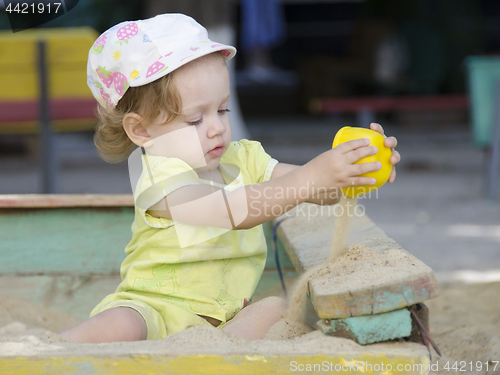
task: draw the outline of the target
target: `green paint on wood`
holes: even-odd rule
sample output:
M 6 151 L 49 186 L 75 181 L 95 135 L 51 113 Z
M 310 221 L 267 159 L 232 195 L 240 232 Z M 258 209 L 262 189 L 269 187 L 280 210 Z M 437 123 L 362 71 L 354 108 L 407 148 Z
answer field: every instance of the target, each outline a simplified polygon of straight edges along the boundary
M 325 334 L 335 336 L 350 338 L 363 345 L 373 343 L 391 340 L 397 338 L 410 336 L 412 329 L 411 313 L 406 308 L 394 311 L 378 314 L 340 319 L 335 320 L 331 320 L 329 325 L 324 323 L 320 324 L 321 328 Z
M 84 208 L 79 209 L 24 210 L 5 212 L 0 212 L 0 257 L 2 261 L 0 265 L 0 274 L 13 274 L 68 273 L 80 274 L 97 273 L 116 273 L 125 257 L 124 249 L 130 240 L 131 236 L 131 226 L 134 216 L 133 208 L 123 207 L 124 208 L 88 209 Z
M 134 217 L 134 210 L 130 207 L 106 208 L 94 208 L 27 209 L 0 211 L 0 256 L 2 260 L 0 264 L 0 274 L 31 274 L 70 273 L 74 274 L 103 273 L 117 273 L 125 256 L 124 249 L 131 238 L 131 227 Z M 264 224 L 264 232 L 268 248 L 266 269 L 276 269 L 272 240 L 272 222 Z M 277 244 L 281 268 L 290 270 L 294 268 L 279 240 Z

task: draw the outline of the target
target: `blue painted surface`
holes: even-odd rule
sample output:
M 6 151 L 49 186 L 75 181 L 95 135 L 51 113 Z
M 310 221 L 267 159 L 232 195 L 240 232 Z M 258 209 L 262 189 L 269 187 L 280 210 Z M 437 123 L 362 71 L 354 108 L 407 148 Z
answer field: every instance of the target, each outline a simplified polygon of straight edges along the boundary
M 55 209 L 23 210 L 5 213 L 0 211 L 0 274 L 39 274 L 62 273 L 82 274 L 95 273 L 116 273 L 125 257 L 124 250 L 131 238 L 131 226 L 134 216 L 133 208 L 127 207 L 122 208 L 90 209 Z
M 346 335 L 350 336 L 363 345 L 373 343 L 386 341 L 401 337 L 405 337 L 410 336 L 412 328 L 411 314 L 406 308 L 394 311 L 378 314 L 333 320 L 331 320 L 331 329 L 329 326 L 324 332 L 325 334 L 338 335 L 345 337 Z

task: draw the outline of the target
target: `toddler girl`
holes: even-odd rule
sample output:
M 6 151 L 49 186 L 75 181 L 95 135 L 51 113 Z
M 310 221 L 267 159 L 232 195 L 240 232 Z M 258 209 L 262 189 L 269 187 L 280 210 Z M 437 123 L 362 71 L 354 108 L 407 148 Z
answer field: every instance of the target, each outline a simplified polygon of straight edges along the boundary
M 302 202 L 335 204 L 341 187 L 374 184 L 374 179 L 358 175 L 380 169 L 380 163 L 352 164 L 360 159 L 378 152 L 366 139 L 351 141 L 326 152 L 301 167 L 277 162 L 267 154 L 258 142 L 245 140 L 231 143 L 231 130 L 228 118 L 230 94 L 228 71 L 225 62 L 236 54 L 235 48 L 210 41 L 205 29 L 189 17 L 179 14 L 163 14 L 147 20 L 121 23 L 101 35 L 90 50 L 88 64 L 88 84 L 99 103 L 100 122 L 94 140 L 102 156 L 109 161 L 120 161 L 129 157 L 129 167 L 135 202 L 135 218 L 132 228 L 132 239 L 125 250 L 127 256 L 121 267 L 122 282 L 114 293 L 106 297 L 91 313 L 90 319 L 62 333 L 63 337 L 80 342 L 102 342 L 159 339 L 197 325 L 210 325 L 248 339 L 261 339 L 282 316 L 286 307 L 285 301 L 273 296 L 246 307 L 261 277 L 265 264 L 267 248 L 261 224 L 281 215 Z M 386 138 L 386 147 L 396 147 L 396 138 Z M 400 159 L 395 150 L 390 162 L 395 165 Z M 380 125 L 372 124 L 373 129 L 383 133 Z M 133 144 L 139 147 L 131 152 Z

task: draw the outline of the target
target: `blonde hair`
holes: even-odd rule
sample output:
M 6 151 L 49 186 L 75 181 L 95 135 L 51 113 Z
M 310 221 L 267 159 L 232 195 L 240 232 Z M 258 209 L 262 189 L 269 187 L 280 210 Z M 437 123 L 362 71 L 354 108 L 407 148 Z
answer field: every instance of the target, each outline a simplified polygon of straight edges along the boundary
M 129 113 L 138 113 L 143 119 L 143 124 L 145 127 L 161 114 L 166 115 L 166 119 L 165 124 L 173 120 L 181 113 L 182 105 L 179 93 L 172 80 L 174 71 L 157 80 L 143 86 L 135 87 L 130 87 L 114 108 L 109 108 L 102 105 L 98 105 L 98 115 L 99 119 L 94 136 L 94 142 L 98 150 L 99 155 L 106 161 L 110 163 L 117 163 L 126 160 L 132 150 L 133 144 L 126 133 L 123 127 L 123 119 Z

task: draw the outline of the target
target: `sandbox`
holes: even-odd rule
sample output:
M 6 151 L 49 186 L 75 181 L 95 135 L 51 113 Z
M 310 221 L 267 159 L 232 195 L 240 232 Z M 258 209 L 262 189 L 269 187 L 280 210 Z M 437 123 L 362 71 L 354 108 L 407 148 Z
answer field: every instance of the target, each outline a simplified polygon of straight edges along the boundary
M 171 374 L 251 374 L 320 373 L 427 374 L 437 358 L 434 352 L 430 363 L 428 349 L 421 344 L 399 340 L 362 346 L 348 339 L 326 336 L 321 332 L 302 327 L 293 327 L 285 321 L 278 322 L 265 340 L 247 341 L 208 327 L 195 327 L 163 340 L 146 342 L 102 344 L 76 344 L 65 341 L 55 333 L 78 323 L 83 317 L 82 311 L 88 310 L 116 285 L 119 280 L 116 271 L 124 255 L 121 242 L 126 241 L 133 215 L 130 196 L 111 199 L 93 196 L 64 197 L 58 196 L 42 202 L 39 197 L 0 196 L 0 237 L 0 257 L 9 261 L 2 264 L 0 280 L 0 366 L 2 374 Z M 453 332 L 454 342 L 447 340 L 446 326 L 449 331 L 453 321 L 446 325 L 442 316 L 454 310 L 439 305 L 439 298 L 429 301 L 431 312 L 431 333 L 434 320 L 439 322 L 436 341 L 447 344 L 441 348 L 447 358 L 462 360 L 470 358 L 457 340 L 461 330 Z M 12 255 L 9 249 L 21 234 L 33 233 L 25 229 L 28 220 L 40 237 L 20 253 Z M 75 250 L 65 258 L 65 264 L 50 258 L 63 253 L 64 238 L 78 236 L 82 248 L 93 245 L 90 257 L 87 251 Z M 266 271 L 258 297 L 280 293 L 279 281 L 273 268 Z M 117 227 L 110 231 L 115 234 L 114 248 L 107 243 L 107 249 L 96 248 L 102 223 L 114 223 Z M 60 228 L 60 241 L 44 241 L 43 236 L 54 219 L 59 223 L 69 223 L 68 228 Z M 500 347 L 498 340 L 491 338 L 488 351 L 476 354 L 479 360 L 491 360 Z M 42 306 L 62 308 L 67 305 L 72 306 L 72 315 Z M 489 334 L 494 334 L 492 316 L 484 312 L 489 322 Z M 488 338 L 486 330 L 477 328 L 484 338 Z M 287 247 L 289 243 L 281 232 L 280 237 Z M 317 240 L 325 235 L 318 232 L 313 238 Z M 474 298 L 480 298 L 481 293 L 473 291 Z M 75 229 L 72 220 L 76 220 L 80 225 Z M 433 309 L 442 315 L 433 317 Z M 288 269 L 285 274 L 291 277 L 292 271 Z M 450 374 L 454 371 L 438 372 Z

